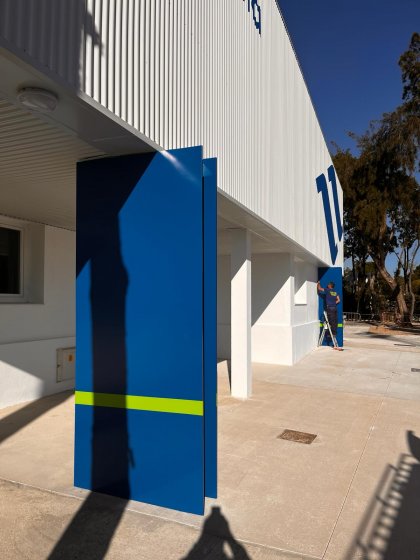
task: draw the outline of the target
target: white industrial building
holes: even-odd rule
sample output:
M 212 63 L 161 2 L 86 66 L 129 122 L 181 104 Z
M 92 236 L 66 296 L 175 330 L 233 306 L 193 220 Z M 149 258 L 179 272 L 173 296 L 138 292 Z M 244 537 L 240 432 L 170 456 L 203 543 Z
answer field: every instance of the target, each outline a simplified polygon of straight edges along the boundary
M 293 365 L 317 345 L 319 326 L 316 286 L 319 267 L 341 266 L 344 252 L 335 220 L 333 225 L 338 254 L 333 256 L 326 224 L 325 202 L 317 189 L 316 179 L 332 166 L 331 158 L 276 0 L 2 0 L 0 10 L 0 275 L 0 408 L 72 388 L 75 339 L 76 162 L 92 158 L 202 146 L 205 158 L 218 158 L 218 358 L 231 360 L 232 394 L 243 399 L 252 393 L 251 361 Z M 330 208 L 337 210 L 329 182 Z M 342 210 L 342 193 L 338 184 L 339 206 Z M 37 98 L 37 89 L 51 94 Z

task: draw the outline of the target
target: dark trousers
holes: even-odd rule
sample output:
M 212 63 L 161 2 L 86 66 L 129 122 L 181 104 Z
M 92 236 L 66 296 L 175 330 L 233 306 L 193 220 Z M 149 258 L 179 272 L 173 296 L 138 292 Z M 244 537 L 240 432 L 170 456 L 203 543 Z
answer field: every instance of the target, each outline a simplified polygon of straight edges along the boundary
M 333 307 L 327 307 L 326 312 L 327 310 L 327 314 L 328 320 L 330 324 L 331 330 L 334 336 L 337 334 L 338 316 L 337 311 L 337 307 L 335 306 Z

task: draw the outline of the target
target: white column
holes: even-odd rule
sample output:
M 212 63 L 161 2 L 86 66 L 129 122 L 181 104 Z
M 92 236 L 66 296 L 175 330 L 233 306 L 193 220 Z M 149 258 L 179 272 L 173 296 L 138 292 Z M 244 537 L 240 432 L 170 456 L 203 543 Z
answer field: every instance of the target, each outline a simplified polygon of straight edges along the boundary
M 231 229 L 231 236 L 231 392 L 233 397 L 247 399 L 252 393 L 251 346 L 251 246 L 250 231 L 243 229 Z

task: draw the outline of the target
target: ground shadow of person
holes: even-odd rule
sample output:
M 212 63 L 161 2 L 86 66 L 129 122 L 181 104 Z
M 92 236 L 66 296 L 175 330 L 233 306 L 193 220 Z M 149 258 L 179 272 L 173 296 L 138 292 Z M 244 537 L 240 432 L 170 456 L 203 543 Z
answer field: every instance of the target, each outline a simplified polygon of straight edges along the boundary
M 180 560 L 251 560 L 245 549 L 234 537 L 230 529 L 228 521 L 221 512 L 220 507 L 214 506 L 210 515 L 206 520 L 202 529 L 202 532 L 198 541 L 189 552 L 187 556 L 184 557 Z M 225 552 L 226 548 L 230 553 L 229 555 Z

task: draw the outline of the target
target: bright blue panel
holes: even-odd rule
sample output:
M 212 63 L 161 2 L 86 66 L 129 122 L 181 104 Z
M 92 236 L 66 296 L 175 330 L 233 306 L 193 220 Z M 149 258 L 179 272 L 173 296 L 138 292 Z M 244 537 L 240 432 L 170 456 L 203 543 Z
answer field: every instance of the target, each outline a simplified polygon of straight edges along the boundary
M 97 393 L 203 400 L 203 221 L 202 148 L 192 148 L 157 154 L 124 156 L 84 162 L 78 165 L 77 200 L 77 348 L 76 390 Z M 204 494 L 204 417 L 76 406 L 75 480 L 78 485 L 174 508 L 199 513 L 203 512 Z M 165 462 L 164 471 L 157 458 Z
M 318 276 L 320 283 L 323 288 L 326 288 L 329 282 L 334 282 L 335 288 L 340 298 L 340 302 L 337 307 L 338 321 L 338 325 L 343 325 L 343 292 L 342 271 L 341 267 L 318 268 Z M 320 323 L 324 318 L 323 314 L 325 302 L 324 297 L 319 297 L 319 315 Z M 343 326 L 337 328 L 337 341 L 339 346 L 343 346 Z M 325 337 L 323 345 L 331 345 L 330 337 Z M 320 333 L 323 328 L 320 327 Z
M 204 210 L 203 214 L 204 220 L 204 395 L 205 417 L 205 496 L 217 498 L 217 159 L 204 160 L 203 165 L 204 187 Z
M 202 327 L 203 315 L 202 304 L 203 282 L 202 259 L 202 152 L 200 147 L 164 155 L 156 154 L 137 188 L 133 191 L 119 214 L 122 259 L 129 272 L 129 278 L 126 302 L 127 380 L 127 394 L 202 400 L 203 381 L 200 375 L 190 373 L 202 370 Z
M 181 503 L 183 511 L 198 514 L 203 514 L 203 497 L 198 501 L 195 493 L 202 491 L 203 475 L 202 466 L 196 457 L 202 453 L 202 418 L 197 416 L 105 408 L 76 405 L 76 440 L 79 444 L 80 459 L 75 464 L 75 486 L 178 510 Z M 93 434 L 92 445 L 84 433 Z

